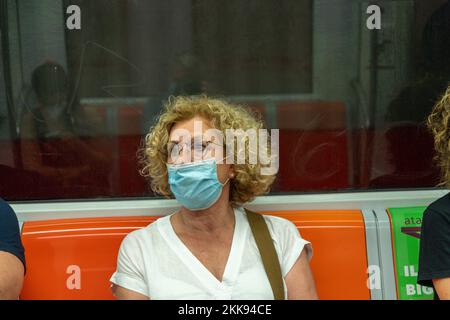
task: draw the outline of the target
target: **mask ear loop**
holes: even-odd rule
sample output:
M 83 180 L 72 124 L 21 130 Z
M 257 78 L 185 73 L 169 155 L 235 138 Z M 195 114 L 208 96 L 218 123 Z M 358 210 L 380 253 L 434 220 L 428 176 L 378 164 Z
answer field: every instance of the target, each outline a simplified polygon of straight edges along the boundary
M 222 158 L 222 163 L 222 164 L 226 164 L 226 160 L 224 163 L 223 160 L 229 159 L 228 158 L 233 155 L 228 155 Z M 231 177 L 227 177 L 229 178 L 223 183 L 221 183 L 222 187 L 224 187 L 231 179 Z M 217 165 L 217 162 L 216 163 Z
M 221 164 L 226 164 L 226 160 L 225 162 L 223 161 L 227 159 L 231 156 L 233 155 L 226 155 L 226 156 L 222 158 Z M 220 182 L 220 179 L 219 182 L 222 186 L 223 188 L 231 179 L 231 177 L 227 177 L 229 178 L 223 183 Z M 214 161 L 216 165 L 218 164 L 216 159 L 214 159 Z
M 221 183 L 222 187 L 223 187 L 230 181 L 231 177 L 230 177 L 223 183 Z

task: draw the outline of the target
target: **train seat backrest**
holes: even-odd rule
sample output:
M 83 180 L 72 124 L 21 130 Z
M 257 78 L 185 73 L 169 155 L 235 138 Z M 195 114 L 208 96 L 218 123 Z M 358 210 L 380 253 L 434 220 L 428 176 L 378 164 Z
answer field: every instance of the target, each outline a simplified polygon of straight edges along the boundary
M 278 216 L 288 219 L 296 225 L 302 237 L 311 242 L 313 249 L 313 254 L 311 265 L 320 299 L 356 300 L 365 299 L 370 299 L 370 294 L 367 284 L 367 254 L 365 238 L 365 229 L 364 220 L 360 211 L 354 210 L 338 210 L 322 211 L 313 210 L 309 211 L 290 211 L 270 212 L 269 214 Z
M 129 233 L 137 229 L 144 227 L 155 220 L 155 217 L 121 217 L 115 218 L 68 219 L 62 220 L 27 222 L 23 225 L 22 238 L 26 253 L 27 270 L 21 299 L 113 299 L 109 285 L 109 278 L 115 270 L 118 251 L 122 240 Z
M 156 220 L 156 217 L 120 217 L 112 218 L 73 219 L 35 222 L 26 222 L 23 228 L 22 237 L 26 252 L 27 272 L 21 299 L 112 299 L 109 280 L 116 267 L 117 256 L 121 241 L 129 232 L 143 227 Z M 366 283 L 367 258 L 366 254 L 364 222 L 360 211 L 284 211 L 268 213 L 289 219 L 298 227 L 303 237 L 313 244 L 313 258 L 311 264 L 318 290 L 321 299 L 371 299 Z

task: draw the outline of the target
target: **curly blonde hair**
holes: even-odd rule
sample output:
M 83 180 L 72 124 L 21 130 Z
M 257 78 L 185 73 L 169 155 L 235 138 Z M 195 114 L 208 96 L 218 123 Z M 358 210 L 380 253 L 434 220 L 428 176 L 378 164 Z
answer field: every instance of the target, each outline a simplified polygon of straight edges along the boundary
M 227 129 L 241 130 L 256 129 L 264 129 L 263 121 L 254 113 L 244 106 L 232 104 L 223 100 L 202 95 L 200 96 L 188 96 L 170 97 L 164 107 L 163 111 L 155 125 L 150 128 L 150 132 L 146 135 L 143 147 L 140 152 L 141 174 L 150 180 L 150 185 L 153 191 L 167 197 L 173 197 L 168 181 L 168 174 L 166 165 L 168 156 L 167 145 L 172 127 L 178 122 L 192 119 L 197 115 L 209 121 L 212 127 L 222 132 L 224 136 Z M 250 164 L 248 160 L 249 152 L 246 152 L 246 160 L 244 164 L 233 164 L 234 172 L 234 177 L 230 182 L 230 203 L 234 206 L 238 206 L 250 201 L 259 195 L 269 192 L 276 175 L 261 175 L 262 164 Z M 248 138 L 246 138 L 244 149 L 248 149 Z M 270 155 L 269 143 L 267 148 Z
M 427 125 L 434 137 L 434 146 L 436 153 L 435 159 L 440 167 L 442 175 L 440 186 L 450 187 L 450 86 L 449 86 L 439 101 L 435 105 L 427 120 Z

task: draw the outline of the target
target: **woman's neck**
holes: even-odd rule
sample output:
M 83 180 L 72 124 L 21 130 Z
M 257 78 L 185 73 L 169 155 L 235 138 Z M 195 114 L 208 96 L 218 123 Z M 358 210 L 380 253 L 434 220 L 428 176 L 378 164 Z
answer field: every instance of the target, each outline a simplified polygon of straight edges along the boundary
M 183 229 L 189 232 L 194 232 L 215 233 L 219 231 L 222 232 L 234 228 L 235 219 L 234 215 L 234 211 L 228 201 L 217 201 L 214 205 L 207 209 L 198 211 L 190 211 L 186 208 L 182 208 L 179 213 L 179 220 L 182 225 Z

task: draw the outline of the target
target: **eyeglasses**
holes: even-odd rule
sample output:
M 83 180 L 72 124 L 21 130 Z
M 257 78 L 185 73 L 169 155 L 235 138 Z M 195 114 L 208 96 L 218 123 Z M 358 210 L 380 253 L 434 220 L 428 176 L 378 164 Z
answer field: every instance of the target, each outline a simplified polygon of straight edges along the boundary
M 215 158 L 217 149 L 222 147 L 222 154 L 223 152 L 223 145 L 212 141 L 202 141 L 201 145 L 196 148 L 196 144 L 192 141 L 188 142 L 176 142 L 172 141 L 167 144 L 167 163 L 172 164 L 181 163 L 179 162 L 188 163 L 193 161 L 197 151 L 201 153 L 201 159 L 203 160 Z

